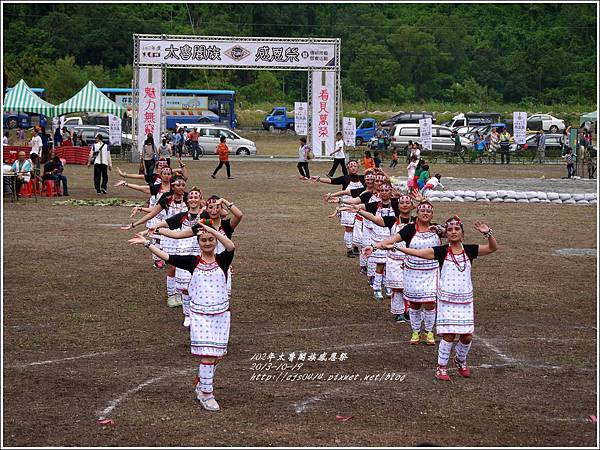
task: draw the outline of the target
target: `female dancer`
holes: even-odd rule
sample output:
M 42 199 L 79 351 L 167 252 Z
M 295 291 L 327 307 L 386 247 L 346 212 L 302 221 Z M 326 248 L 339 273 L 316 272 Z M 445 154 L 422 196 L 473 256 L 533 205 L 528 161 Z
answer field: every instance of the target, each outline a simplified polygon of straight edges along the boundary
M 150 233 L 154 235 L 170 238 L 178 237 L 178 234 L 172 234 L 163 228 L 167 227 L 171 230 L 189 230 L 200 221 L 200 215 L 204 210 L 204 203 L 202 199 L 202 193 L 197 187 L 192 187 L 188 193 L 187 200 L 188 210 L 174 215 L 164 220 L 157 222 L 142 235 Z M 190 300 L 188 286 L 192 275 L 182 269 L 175 268 L 175 278 L 176 292 L 180 294 L 182 298 L 184 319 L 183 326 L 190 327 L 189 308 L 189 304 Z M 200 249 L 196 238 L 192 233 L 189 238 L 177 240 L 177 254 L 184 255 L 200 255 Z
M 458 373 L 465 378 L 470 377 L 470 371 L 466 363 L 467 356 L 470 348 L 474 331 L 473 292 L 471 269 L 473 260 L 479 256 L 487 255 L 496 251 L 498 247 L 491 228 L 482 221 L 476 221 L 474 228 L 485 236 L 488 241 L 487 245 L 463 245 L 464 233 L 463 223 L 457 215 L 446 221 L 445 227 L 449 244 L 423 249 L 403 248 L 399 250 L 409 255 L 435 261 L 441 268 L 438 296 L 437 333 L 442 336 L 438 350 L 438 364 L 435 377 L 446 382 L 450 380 L 447 371 L 447 366 L 450 356 L 455 336 L 460 336 L 455 348 L 455 356 L 454 361 L 458 368 Z
M 200 357 L 199 369 L 196 386 L 196 395 L 199 402 L 207 411 L 218 411 L 220 408 L 213 394 L 213 382 L 217 360 L 226 354 L 230 327 L 230 315 L 226 281 L 228 268 L 233 260 L 235 247 L 231 240 L 213 228 L 200 222 L 193 228 L 198 235 L 198 240 L 201 252 L 200 256 L 169 254 L 157 248 L 140 233 L 130 240 L 130 244 L 142 244 L 152 252 L 173 266 L 189 271 L 192 275 L 189 287 L 191 320 L 190 332 L 191 342 L 191 353 Z M 218 242 L 222 244 L 226 250 L 219 254 L 214 253 Z
M 140 219 L 136 220 L 125 226 L 121 227 L 122 230 L 129 230 L 157 216 L 160 212 L 165 211 L 165 217 L 168 218 L 182 212 L 187 211 L 187 192 L 185 192 L 186 181 L 179 175 L 173 175 L 171 179 L 171 191 L 164 193 L 160 198 L 155 206 L 144 216 Z M 177 286 L 175 278 L 175 267 L 167 264 L 167 293 L 168 299 L 166 304 L 170 307 L 183 306 L 183 300 L 181 295 L 177 293 Z M 177 241 L 167 237 L 162 237 L 161 242 L 162 248 L 165 252 L 173 254 L 177 253 Z
M 119 169 L 119 175 L 130 178 L 144 178 L 149 185 L 143 186 L 129 183 L 123 180 L 118 181 L 114 186 L 117 187 L 122 186 L 145 193 L 150 195 L 147 207 L 133 207 L 130 218 L 140 211 L 148 213 L 154 208 L 162 195 L 170 190 L 170 180 L 172 175 L 172 171 L 170 167 L 166 165 L 166 161 L 159 161 L 159 174 L 153 174 L 149 176 L 141 175 L 134 176 L 128 175 Z M 146 223 L 147 229 L 151 229 L 155 223 L 165 218 L 164 211 L 161 211 L 158 215 Z M 159 258 L 152 254 L 154 261 L 154 267 L 160 269 L 164 266 L 164 262 Z M 160 237 L 156 235 L 152 235 L 153 244 L 160 248 Z
M 418 344 L 422 339 L 429 345 L 435 345 L 435 340 L 432 329 L 435 324 L 438 270 L 438 263 L 413 256 L 408 256 L 404 264 L 404 299 L 409 302 L 412 332 L 409 344 Z M 374 243 L 372 247 L 365 248 L 364 252 L 369 256 L 375 248 L 391 249 L 398 242 L 404 241 L 406 247 L 419 249 L 437 246 L 441 244 L 438 232 L 442 233 L 431 222 L 433 215 L 433 206 L 429 201 L 424 199 L 417 205 L 417 220 L 404 226 L 399 233 L 383 241 Z M 421 323 L 423 320 L 425 327 L 425 333 L 420 336 Z
M 336 178 L 315 176 L 310 177 L 311 181 L 334 185 L 342 185 L 342 190 L 364 188 L 365 184 L 364 175 L 359 175 L 358 170 L 359 166 L 358 161 L 352 159 L 347 163 L 348 174 Z M 344 241 L 347 252 L 347 257 L 355 258 L 359 250 L 353 243 L 353 231 L 355 220 L 355 212 L 345 210 L 341 212 L 341 224 L 344 228 Z

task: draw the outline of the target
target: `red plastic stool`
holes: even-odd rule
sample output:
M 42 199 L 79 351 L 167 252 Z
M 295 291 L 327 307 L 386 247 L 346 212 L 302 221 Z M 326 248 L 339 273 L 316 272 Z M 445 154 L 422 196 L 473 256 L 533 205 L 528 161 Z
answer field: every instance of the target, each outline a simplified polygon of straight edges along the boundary
M 34 180 L 31 180 L 27 183 L 23 183 L 20 187 L 20 189 L 18 195 L 20 197 L 26 198 L 30 198 L 32 195 L 32 181 Z
M 58 196 L 58 184 L 53 180 L 44 180 L 43 183 L 43 187 L 41 195 L 44 196 L 49 197 L 53 197 Z

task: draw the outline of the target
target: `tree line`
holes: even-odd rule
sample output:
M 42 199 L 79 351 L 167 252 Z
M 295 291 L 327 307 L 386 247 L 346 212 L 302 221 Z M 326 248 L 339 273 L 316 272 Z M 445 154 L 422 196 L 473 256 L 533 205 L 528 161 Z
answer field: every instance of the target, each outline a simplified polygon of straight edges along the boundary
M 260 4 L 31 4 L 5 4 L 3 13 L 4 67 L 9 87 L 23 77 L 31 87 L 46 87 L 50 102 L 65 101 L 90 80 L 103 87 L 128 87 L 132 83 L 133 33 L 254 37 L 341 38 L 342 90 L 345 101 L 402 103 L 434 100 L 465 103 L 495 102 L 574 103 L 594 104 L 596 97 L 596 4 L 533 4 Z M 297 101 L 306 99 L 306 72 L 212 70 L 169 70 L 167 86 L 175 88 L 235 89 L 239 99 L 250 103 L 268 101 Z

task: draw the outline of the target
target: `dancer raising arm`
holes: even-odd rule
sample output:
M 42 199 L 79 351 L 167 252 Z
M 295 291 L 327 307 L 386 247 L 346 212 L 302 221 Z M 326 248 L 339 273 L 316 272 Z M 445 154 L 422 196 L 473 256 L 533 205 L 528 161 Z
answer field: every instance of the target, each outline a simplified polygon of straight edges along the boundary
M 446 382 L 450 380 L 447 371 L 447 365 L 454 342 L 455 336 L 460 336 L 455 348 L 455 356 L 454 361 L 457 366 L 459 374 L 466 378 L 470 377 L 470 371 L 466 363 L 467 356 L 470 348 L 474 331 L 473 287 L 472 283 L 471 268 L 473 260 L 479 256 L 489 255 L 498 249 L 497 243 L 492 233 L 492 229 L 482 221 L 475 221 L 474 229 L 483 234 L 489 242 L 484 245 L 473 245 L 463 244 L 464 236 L 464 226 L 458 215 L 446 220 L 445 226 L 449 244 L 424 249 L 400 248 L 399 250 L 409 255 L 429 260 L 435 260 L 441 268 L 438 292 L 437 333 L 442 336 L 438 351 L 438 364 L 435 377 Z
M 409 344 L 418 344 L 422 339 L 428 345 L 435 345 L 435 338 L 433 332 L 433 327 L 435 323 L 438 269 L 437 262 L 427 260 L 413 256 L 408 256 L 404 264 L 404 299 L 409 302 L 412 332 Z M 417 220 L 404 226 L 398 233 L 383 241 L 374 243 L 372 247 L 367 247 L 362 251 L 369 255 L 377 248 L 390 249 L 397 243 L 404 241 L 407 247 L 420 249 L 442 245 L 436 228 L 431 222 L 433 215 L 433 205 L 427 200 L 421 200 L 417 208 Z M 424 322 L 425 333 L 420 336 L 421 322 Z
M 231 240 L 213 228 L 200 222 L 194 228 L 200 247 L 200 256 L 184 255 L 171 255 L 157 248 L 139 232 L 129 243 L 133 245 L 142 244 L 152 252 L 173 266 L 189 271 L 192 275 L 189 287 L 191 320 L 190 333 L 192 354 L 200 357 L 199 369 L 196 386 L 196 398 L 207 411 L 218 411 L 220 408 L 213 394 L 213 382 L 217 361 L 226 354 L 230 328 L 230 316 L 226 277 L 228 268 L 234 257 L 235 246 Z M 214 254 L 218 241 L 226 248 L 221 254 Z

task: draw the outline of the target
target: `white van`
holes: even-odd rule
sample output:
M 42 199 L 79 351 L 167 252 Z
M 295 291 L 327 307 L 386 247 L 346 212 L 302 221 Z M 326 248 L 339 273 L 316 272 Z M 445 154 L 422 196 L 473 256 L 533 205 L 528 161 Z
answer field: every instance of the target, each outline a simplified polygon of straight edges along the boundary
M 208 124 L 182 124 L 176 123 L 177 129 L 187 127 L 188 132 L 195 128 L 199 134 L 198 142 L 201 150 L 201 154 L 213 155 L 217 153 L 217 147 L 220 142 L 220 137 L 225 135 L 227 144 L 230 150 L 230 154 L 243 155 L 256 155 L 257 151 L 255 143 L 242 137 L 235 132 L 226 127 Z
M 396 149 L 400 154 L 409 141 L 421 143 L 420 136 L 420 129 L 419 124 L 397 124 L 393 129 L 391 136 L 391 145 L 392 149 Z M 452 130 L 447 127 L 439 125 L 432 125 L 432 152 L 454 152 L 454 148 L 455 144 L 451 134 Z M 463 153 L 473 150 L 473 146 L 467 138 L 461 136 L 460 139 Z

